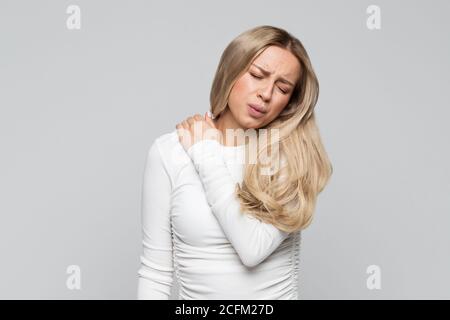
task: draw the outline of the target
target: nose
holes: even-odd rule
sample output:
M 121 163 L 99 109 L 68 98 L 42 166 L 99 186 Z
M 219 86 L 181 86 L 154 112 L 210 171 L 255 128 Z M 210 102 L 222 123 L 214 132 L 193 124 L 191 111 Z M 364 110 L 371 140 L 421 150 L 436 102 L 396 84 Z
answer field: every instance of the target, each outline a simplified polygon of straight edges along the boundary
M 263 85 L 263 87 L 258 90 L 258 97 L 265 101 L 269 101 L 271 97 L 273 89 L 273 85 L 269 84 L 265 84 L 267 85 Z

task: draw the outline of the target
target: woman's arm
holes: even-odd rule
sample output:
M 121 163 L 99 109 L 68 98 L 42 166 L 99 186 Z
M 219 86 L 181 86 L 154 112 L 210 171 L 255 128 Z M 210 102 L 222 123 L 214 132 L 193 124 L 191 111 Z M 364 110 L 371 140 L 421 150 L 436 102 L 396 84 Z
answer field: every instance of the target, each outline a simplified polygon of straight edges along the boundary
M 221 155 L 222 150 L 220 144 L 217 140 L 205 139 L 197 142 L 188 148 L 187 152 L 194 164 L 203 184 L 207 199 L 213 212 L 220 224 L 225 234 L 235 249 L 244 265 L 251 267 L 256 266 L 269 256 L 290 234 L 277 228 L 271 224 L 265 223 L 240 211 L 240 206 L 239 201 L 235 195 L 235 183 Z
M 173 281 L 172 244 L 170 218 L 171 181 L 163 164 L 157 141 L 154 141 L 148 152 L 145 167 L 142 188 L 141 219 L 142 219 L 142 237 L 143 251 L 140 257 L 141 264 L 138 273 L 139 274 L 137 296 L 138 300 L 149 299 L 169 299 L 171 288 Z

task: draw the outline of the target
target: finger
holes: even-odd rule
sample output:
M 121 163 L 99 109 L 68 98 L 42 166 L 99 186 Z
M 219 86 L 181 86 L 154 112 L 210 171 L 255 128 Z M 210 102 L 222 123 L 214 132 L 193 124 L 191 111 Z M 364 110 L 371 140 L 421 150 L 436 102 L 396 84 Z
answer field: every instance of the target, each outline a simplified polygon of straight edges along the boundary
M 187 120 L 187 122 L 189 125 L 193 125 L 194 121 L 195 121 L 193 117 L 189 117 Z
M 182 142 L 182 140 L 185 134 L 185 130 L 187 130 L 183 127 L 182 123 L 180 123 L 176 125 L 176 128 L 179 141 Z
M 211 126 L 214 128 L 216 128 L 215 124 L 211 118 L 207 115 L 206 118 L 206 122 Z
M 204 121 L 210 126 L 211 125 L 209 121 L 208 120 L 209 116 L 208 118 L 208 113 L 206 112 L 203 118 Z

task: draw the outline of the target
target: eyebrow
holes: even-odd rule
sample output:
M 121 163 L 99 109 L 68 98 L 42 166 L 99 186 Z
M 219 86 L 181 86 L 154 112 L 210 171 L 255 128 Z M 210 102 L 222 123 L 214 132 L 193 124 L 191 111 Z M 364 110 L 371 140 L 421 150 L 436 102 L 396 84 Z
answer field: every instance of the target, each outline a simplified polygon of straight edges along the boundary
M 265 75 L 269 75 L 272 74 L 268 71 L 259 66 L 254 63 L 251 64 L 253 65 L 260 69 L 262 73 L 263 72 Z M 290 85 L 294 87 L 295 85 L 291 82 L 286 79 L 287 78 L 281 77 L 280 76 L 280 81 L 281 81 Z

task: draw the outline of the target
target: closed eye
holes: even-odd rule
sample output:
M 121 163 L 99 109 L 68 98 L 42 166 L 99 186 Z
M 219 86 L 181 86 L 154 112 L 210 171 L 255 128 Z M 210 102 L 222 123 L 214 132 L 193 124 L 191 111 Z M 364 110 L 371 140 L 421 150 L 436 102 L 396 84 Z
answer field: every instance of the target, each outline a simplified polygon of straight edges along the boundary
M 263 79 L 262 78 L 261 76 L 258 76 L 252 73 L 250 73 L 252 77 L 259 79 Z M 287 94 L 289 92 L 282 90 L 280 87 L 279 89 L 283 94 Z
M 252 73 L 249 73 L 255 78 L 261 79 L 262 77 L 256 75 Z

